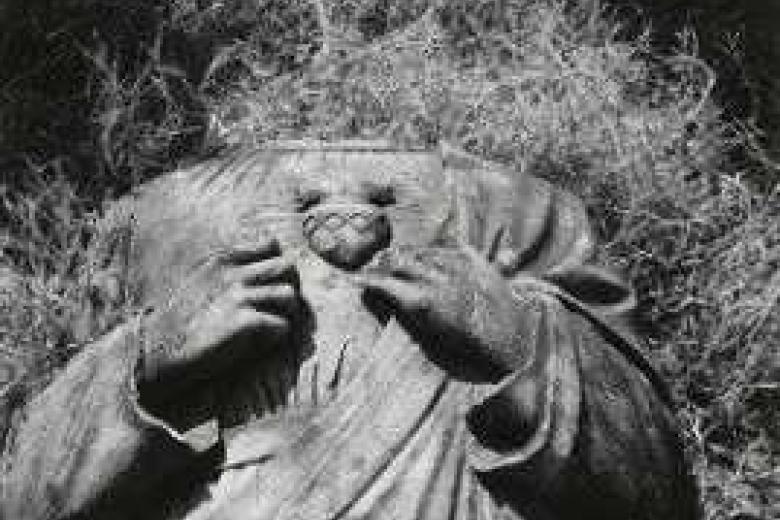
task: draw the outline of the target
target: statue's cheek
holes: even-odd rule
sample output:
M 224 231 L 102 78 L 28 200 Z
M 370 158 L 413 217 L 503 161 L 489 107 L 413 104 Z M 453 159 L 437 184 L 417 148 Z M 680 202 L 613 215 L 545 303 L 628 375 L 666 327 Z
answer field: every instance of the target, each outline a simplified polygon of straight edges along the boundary
M 388 246 L 392 238 L 392 229 L 389 221 L 383 213 L 372 208 L 358 207 L 352 208 L 321 209 L 308 214 L 303 224 L 303 232 L 312 250 L 329 263 L 348 270 L 355 270 L 370 261 L 374 254 Z

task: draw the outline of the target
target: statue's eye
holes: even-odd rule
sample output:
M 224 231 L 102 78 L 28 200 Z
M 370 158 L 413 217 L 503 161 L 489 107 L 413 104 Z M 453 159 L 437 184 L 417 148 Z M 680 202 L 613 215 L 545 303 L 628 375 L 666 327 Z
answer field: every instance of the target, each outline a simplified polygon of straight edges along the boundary
M 385 207 L 396 203 L 396 198 L 395 189 L 391 186 L 372 186 L 368 189 L 367 198 L 369 203 L 378 207 Z
M 324 199 L 325 195 L 323 191 L 319 190 L 305 190 L 307 191 L 302 191 L 295 194 L 295 207 L 298 212 L 304 212 L 319 204 Z

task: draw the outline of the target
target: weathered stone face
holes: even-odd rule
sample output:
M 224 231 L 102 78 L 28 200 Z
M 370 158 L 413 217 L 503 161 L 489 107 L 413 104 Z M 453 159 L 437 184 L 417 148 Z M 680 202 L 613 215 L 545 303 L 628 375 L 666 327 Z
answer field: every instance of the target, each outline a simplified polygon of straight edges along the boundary
M 213 260 L 236 246 L 247 247 L 272 237 L 280 241 L 284 252 L 298 258 L 301 269 L 329 269 L 346 274 L 367 264 L 377 252 L 387 247 L 440 244 L 448 240 L 454 212 L 451 188 L 439 151 L 403 150 L 381 143 L 347 141 L 339 143 L 276 143 L 260 149 L 241 152 L 174 173 L 144 187 L 130 206 L 133 217 L 135 258 L 131 265 L 139 269 L 146 301 L 165 301 L 174 293 L 180 293 L 184 281 L 194 301 L 209 293 L 209 275 L 198 277 Z
M 309 248 L 332 265 L 350 270 L 358 268 L 370 260 L 376 252 L 390 245 L 424 245 L 434 240 L 450 209 L 449 193 L 441 162 L 437 154 L 426 152 L 415 152 L 334 145 L 330 148 L 291 152 L 285 161 L 286 165 L 272 174 L 267 182 L 271 191 L 276 187 L 284 188 L 278 200 L 303 217 L 301 231 Z
M 366 144 L 338 143 L 311 149 L 272 151 L 282 157 L 264 183 L 264 198 L 269 206 L 276 205 L 281 213 L 292 211 L 291 220 L 300 220 L 300 228 L 281 233 L 294 243 L 301 237 L 305 239 L 304 245 L 335 266 L 348 269 L 356 269 L 368 261 L 378 251 L 390 245 L 427 245 L 438 238 L 451 210 L 450 192 L 440 157 L 436 152 L 402 151 L 388 147 L 376 148 Z

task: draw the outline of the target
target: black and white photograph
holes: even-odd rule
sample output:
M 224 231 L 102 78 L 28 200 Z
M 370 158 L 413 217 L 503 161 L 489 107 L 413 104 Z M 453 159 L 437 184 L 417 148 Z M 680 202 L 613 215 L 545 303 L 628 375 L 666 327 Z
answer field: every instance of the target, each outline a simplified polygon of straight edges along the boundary
M 780 520 L 780 30 L 779 0 L 0 0 L 0 520 Z

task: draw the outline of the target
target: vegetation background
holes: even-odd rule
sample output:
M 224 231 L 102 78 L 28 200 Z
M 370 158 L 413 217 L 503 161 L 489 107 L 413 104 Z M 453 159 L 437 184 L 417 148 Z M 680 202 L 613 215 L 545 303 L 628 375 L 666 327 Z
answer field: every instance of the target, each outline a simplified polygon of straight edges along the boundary
M 706 519 L 765 519 L 780 518 L 780 174 L 774 158 L 780 156 L 780 40 L 773 26 L 780 20 L 780 2 L 705 0 L 614 0 L 350 0 L 5 0 L 0 6 L 0 390 L 0 443 L 13 433 L 21 408 L 83 345 L 134 311 L 125 290 L 123 259 L 129 237 L 102 215 L 107 204 L 144 180 L 230 146 L 284 137 L 387 137 L 419 143 L 450 142 L 479 155 L 568 186 L 585 198 L 603 242 L 604 259 L 623 268 L 637 284 L 655 360 L 672 386 L 701 488 Z

